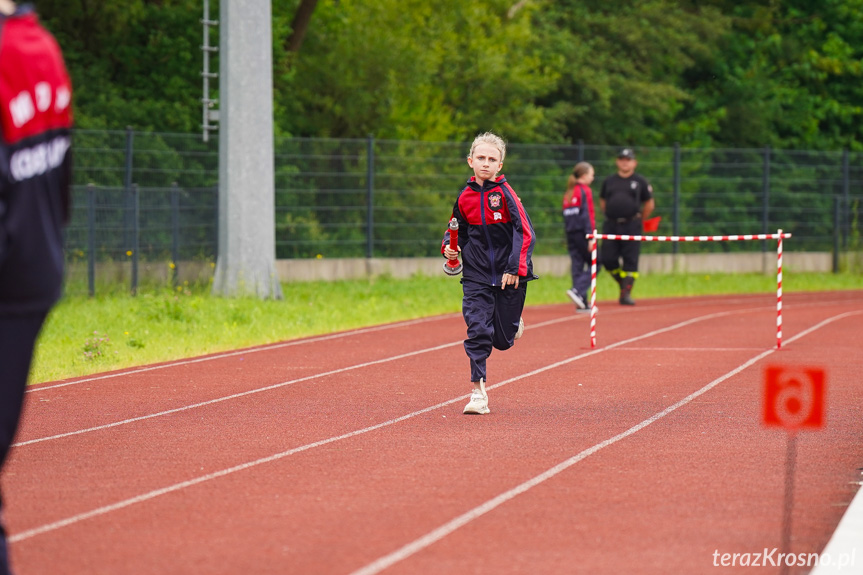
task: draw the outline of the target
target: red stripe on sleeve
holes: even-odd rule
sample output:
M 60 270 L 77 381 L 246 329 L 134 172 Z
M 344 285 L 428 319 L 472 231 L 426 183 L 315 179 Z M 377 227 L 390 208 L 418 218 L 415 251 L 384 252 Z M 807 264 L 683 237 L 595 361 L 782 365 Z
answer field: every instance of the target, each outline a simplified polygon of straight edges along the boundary
M 596 229 L 594 207 L 592 195 L 592 190 L 587 186 L 585 186 L 584 193 L 586 198 L 590 220 L 591 228 L 591 232 Z
M 522 243 L 519 256 L 518 276 L 527 276 L 527 258 L 533 236 L 533 233 L 528 220 L 526 213 L 520 200 L 509 184 L 507 182 L 503 183 L 512 195 L 517 207 L 522 229 Z

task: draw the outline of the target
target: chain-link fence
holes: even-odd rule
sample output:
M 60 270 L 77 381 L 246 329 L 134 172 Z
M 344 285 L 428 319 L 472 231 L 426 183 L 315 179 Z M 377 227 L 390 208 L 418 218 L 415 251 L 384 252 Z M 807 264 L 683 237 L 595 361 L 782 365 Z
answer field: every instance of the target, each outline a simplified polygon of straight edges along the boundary
M 277 258 L 413 257 L 438 255 L 441 237 L 459 189 L 472 173 L 465 162 L 469 144 L 364 139 L 279 138 L 275 147 L 275 205 Z M 169 269 L 185 261 L 213 262 L 217 256 L 218 182 L 218 138 L 203 143 L 199 135 L 78 130 L 73 145 L 75 167 L 72 222 L 68 230 L 67 251 L 72 281 L 89 279 L 91 291 L 96 264 L 131 265 L 134 275 L 141 264 L 163 264 Z M 747 149 L 636 148 L 639 172 L 653 183 L 656 201 L 655 215 L 661 216 L 660 235 L 747 234 L 771 232 L 780 228 L 795 235 L 786 245 L 787 251 L 860 251 L 859 221 L 863 208 L 863 153 Z M 614 172 L 615 147 L 582 145 L 570 146 L 510 144 L 503 172 L 525 205 L 538 234 L 537 256 L 566 253 L 560 210 L 568 176 L 577 160 L 593 163 L 598 177 L 592 186 L 597 209 L 602 178 Z M 749 242 L 715 242 L 696 244 L 644 244 L 643 252 L 746 251 L 774 249 L 765 244 Z
M 66 245 L 69 291 L 79 291 L 88 285 L 92 294 L 97 263 L 107 282 L 126 274 L 121 268 L 128 268 L 136 286 L 139 267 L 144 262 L 161 262 L 170 270 L 179 261 L 211 261 L 215 257 L 218 166 L 218 146 L 216 142 L 203 143 L 198 135 L 76 130 L 73 140 L 73 177 L 72 220 L 67 230 Z

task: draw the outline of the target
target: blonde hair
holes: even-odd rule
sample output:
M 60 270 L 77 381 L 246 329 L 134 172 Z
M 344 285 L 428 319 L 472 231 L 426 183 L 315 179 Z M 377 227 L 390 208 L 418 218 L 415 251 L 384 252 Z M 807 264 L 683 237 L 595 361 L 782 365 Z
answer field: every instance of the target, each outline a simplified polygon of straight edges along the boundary
M 567 191 L 565 196 L 567 204 L 571 202 L 575 192 L 575 188 L 578 179 L 594 168 L 589 162 L 578 162 L 569 177 L 567 185 Z
M 476 147 L 480 144 L 489 144 L 497 147 L 501 154 L 500 162 L 503 162 L 506 152 L 506 143 L 502 138 L 491 132 L 486 132 L 476 136 L 471 146 L 468 158 L 472 158 Z

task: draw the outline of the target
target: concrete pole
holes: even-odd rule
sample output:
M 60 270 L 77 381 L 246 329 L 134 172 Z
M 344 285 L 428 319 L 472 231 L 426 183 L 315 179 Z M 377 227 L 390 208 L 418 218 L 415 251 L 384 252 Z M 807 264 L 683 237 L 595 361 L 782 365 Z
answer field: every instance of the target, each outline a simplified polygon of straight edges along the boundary
M 282 294 L 275 266 L 274 151 L 273 108 L 271 0 L 230 0 L 220 2 L 220 96 L 219 174 L 219 248 L 213 287 L 213 294 L 228 296 L 255 295 L 261 298 L 281 299 Z

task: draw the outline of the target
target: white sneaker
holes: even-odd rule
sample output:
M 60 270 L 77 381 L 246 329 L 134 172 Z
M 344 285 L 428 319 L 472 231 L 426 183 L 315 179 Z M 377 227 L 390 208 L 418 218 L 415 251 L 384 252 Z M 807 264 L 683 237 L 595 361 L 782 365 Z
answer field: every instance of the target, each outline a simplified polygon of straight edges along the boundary
M 517 331 L 514 336 L 514 340 L 517 340 L 521 338 L 523 334 L 524 330 L 524 322 L 522 318 L 520 318 L 519 323 L 519 325 Z
M 485 391 L 485 382 L 481 378 L 480 383 L 480 390 L 474 390 L 470 397 L 470 400 L 464 409 L 463 414 L 486 414 L 490 413 L 488 406 L 488 397 Z
M 583 298 L 573 289 L 570 289 L 566 292 L 569 297 L 574 303 L 577 309 L 586 309 L 587 306 Z

